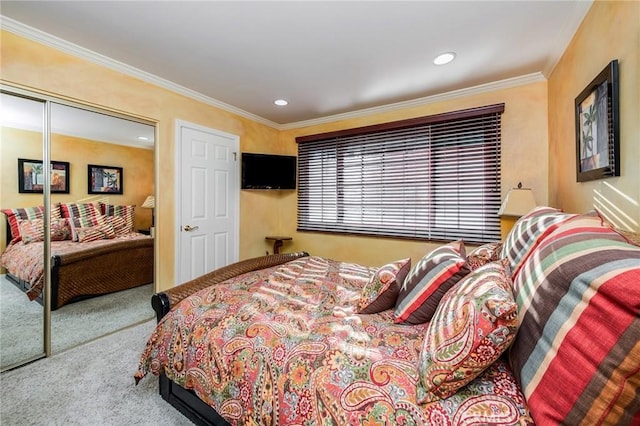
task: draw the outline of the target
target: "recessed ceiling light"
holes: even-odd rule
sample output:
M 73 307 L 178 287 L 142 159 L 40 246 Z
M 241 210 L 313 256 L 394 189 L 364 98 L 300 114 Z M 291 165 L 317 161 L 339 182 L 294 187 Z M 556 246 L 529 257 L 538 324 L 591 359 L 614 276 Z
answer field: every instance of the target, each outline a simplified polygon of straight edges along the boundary
M 288 105 L 288 101 L 287 101 L 283 99 L 278 99 L 274 101 L 274 104 L 280 106 L 284 106 Z
M 144 136 L 138 136 L 137 139 L 140 140 L 145 141 L 149 140 L 149 138 Z
M 448 63 L 452 61 L 456 56 L 457 55 L 453 52 L 448 52 L 441 54 L 436 57 L 433 62 L 437 65 L 443 65 Z

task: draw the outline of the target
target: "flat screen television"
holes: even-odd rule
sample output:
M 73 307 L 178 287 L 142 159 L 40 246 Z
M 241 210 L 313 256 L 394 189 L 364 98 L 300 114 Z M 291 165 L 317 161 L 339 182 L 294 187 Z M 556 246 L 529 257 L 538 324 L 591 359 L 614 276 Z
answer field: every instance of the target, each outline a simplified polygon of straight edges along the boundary
M 242 153 L 241 175 L 241 189 L 296 189 L 297 163 L 297 157 L 292 156 L 250 153 Z

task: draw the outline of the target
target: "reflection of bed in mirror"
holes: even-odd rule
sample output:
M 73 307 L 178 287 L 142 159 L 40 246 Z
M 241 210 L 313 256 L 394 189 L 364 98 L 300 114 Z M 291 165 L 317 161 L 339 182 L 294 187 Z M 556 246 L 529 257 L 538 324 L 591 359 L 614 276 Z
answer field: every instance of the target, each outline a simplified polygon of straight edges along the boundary
M 154 244 L 153 238 L 133 231 L 133 206 L 116 206 L 105 204 L 63 203 L 54 207 L 60 211 L 59 219 L 57 213 L 52 213 L 51 226 L 52 239 L 51 246 L 51 309 L 54 310 L 66 304 L 88 298 L 145 285 L 153 281 Z M 7 238 L 10 242 L 0 258 L 0 264 L 7 269 L 7 277 L 32 299 L 42 303 L 42 292 L 44 281 L 42 206 L 21 209 L 6 209 L 2 211 L 7 217 Z

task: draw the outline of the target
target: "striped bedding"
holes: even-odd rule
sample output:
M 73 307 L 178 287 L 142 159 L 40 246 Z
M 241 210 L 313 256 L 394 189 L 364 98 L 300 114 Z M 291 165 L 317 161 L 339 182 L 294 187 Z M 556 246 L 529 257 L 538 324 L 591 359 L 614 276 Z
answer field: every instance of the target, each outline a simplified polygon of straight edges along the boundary
M 530 241 L 536 250 L 519 249 L 528 254 L 515 260 L 519 269 L 512 279 L 521 322 L 519 333 L 509 352 L 512 369 L 526 397 L 534 420 L 538 425 L 577 424 L 640 424 L 640 247 L 630 244 L 626 239 L 603 224 L 597 215 L 568 215 L 561 221 L 557 213 L 547 213 L 555 216 L 553 224 Z

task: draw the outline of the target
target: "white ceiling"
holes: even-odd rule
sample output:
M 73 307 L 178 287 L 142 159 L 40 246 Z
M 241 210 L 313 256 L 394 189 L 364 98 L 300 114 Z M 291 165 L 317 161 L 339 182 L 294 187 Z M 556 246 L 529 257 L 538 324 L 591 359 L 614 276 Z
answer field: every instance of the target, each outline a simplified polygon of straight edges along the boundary
M 155 130 L 153 126 L 105 114 L 60 104 L 54 102 L 51 106 L 51 118 L 50 123 L 52 133 L 61 134 L 102 142 L 131 146 L 147 149 L 154 149 Z M 4 93 L 0 93 L 0 126 L 40 132 L 43 132 L 44 103 Z
M 203 97 L 260 118 L 278 127 L 421 99 L 496 82 L 533 75 L 547 77 L 559 59 L 592 3 L 588 0 L 536 1 L 285 1 L 156 1 L 12 1 L 2 0 L 1 11 L 5 23 L 16 21 L 104 56 L 107 61 L 117 61 Z M 431 62 L 438 53 L 456 51 L 457 59 L 449 65 L 437 66 Z M 277 98 L 288 99 L 289 106 L 279 108 L 272 103 Z

